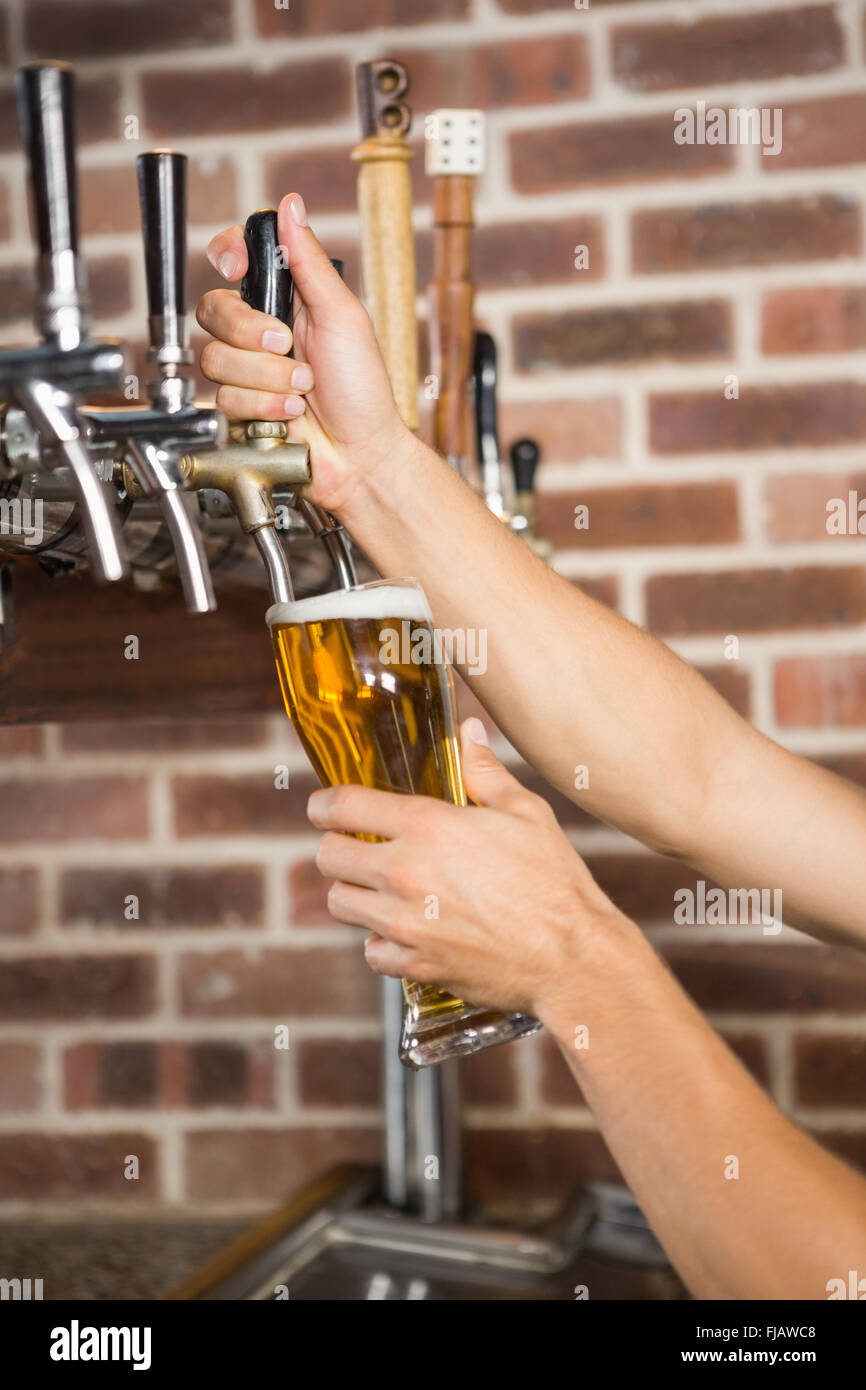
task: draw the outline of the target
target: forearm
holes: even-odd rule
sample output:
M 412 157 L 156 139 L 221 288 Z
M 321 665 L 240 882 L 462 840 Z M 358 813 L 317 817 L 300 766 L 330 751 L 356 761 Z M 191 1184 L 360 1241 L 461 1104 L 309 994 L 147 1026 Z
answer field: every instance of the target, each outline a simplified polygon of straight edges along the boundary
M 735 718 L 717 694 L 673 653 L 551 571 L 524 544 L 511 535 L 449 467 L 431 451 L 415 443 L 395 467 L 387 468 L 356 490 L 340 517 L 383 574 L 417 576 L 429 598 L 437 627 L 481 631 L 486 639 L 486 670 L 460 670 L 508 738 L 551 783 L 594 814 L 653 845 L 681 852 L 694 827 L 721 737 Z M 575 791 L 575 768 L 586 766 L 589 784 Z
M 556 996 L 536 1008 L 562 1050 L 624 1176 L 676 1268 L 695 1297 L 709 1299 L 825 1299 L 827 1282 L 866 1263 L 866 1181 L 797 1130 L 774 1106 L 697 1011 L 636 929 L 630 925 L 581 965 L 580 978 L 560 985 Z M 593 1001 L 577 1010 L 568 1000 L 572 998 Z M 588 1038 L 575 1031 L 586 1026 Z

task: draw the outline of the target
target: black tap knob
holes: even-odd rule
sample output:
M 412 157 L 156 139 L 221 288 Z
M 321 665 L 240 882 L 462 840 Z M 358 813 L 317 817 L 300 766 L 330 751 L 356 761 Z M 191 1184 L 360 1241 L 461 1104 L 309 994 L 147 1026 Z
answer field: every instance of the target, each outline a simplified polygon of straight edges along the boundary
M 186 273 L 186 206 L 187 156 L 171 151 L 156 150 L 140 155 L 137 161 L 138 182 L 144 246 L 151 354 L 159 363 L 192 360 L 187 348 L 185 287 Z
M 509 451 L 514 478 L 516 491 L 520 493 L 531 493 L 534 489 L 535 476 L 540 457 L 540 448 L 534 440 L 527 438 L 522 438 L 512 444 Z
M 244 235 L 248 258 L 248 269 L 241 285 L 242 298 L 255 309 L 268 314 L 291 326 L 292 312 L 293 279 L 286 263 L 285 249 L 280 247 L 277 229 L 277 212 L 273 209 L 263 209 L 253 213 L 246 221 Z
M 498 462 L 500 455 L 498 433 L 497 408 L 497 354 L 495 341 L 489 333 L 480 331 L 474 336 L 474 361 L 473 366 L 475 415 L 479 459 L 483 462 L 490 463 Z

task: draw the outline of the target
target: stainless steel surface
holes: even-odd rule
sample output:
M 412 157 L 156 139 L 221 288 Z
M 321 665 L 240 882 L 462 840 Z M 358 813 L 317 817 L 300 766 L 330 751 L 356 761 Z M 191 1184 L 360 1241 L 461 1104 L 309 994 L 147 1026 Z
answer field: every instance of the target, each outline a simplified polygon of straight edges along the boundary
M 284 603 L 293 601 L 294 593 L 288 561 L 273 525 L 267 524 L 260 527 L 252 533 L 253 538 L 265 565 L 273 603 Z

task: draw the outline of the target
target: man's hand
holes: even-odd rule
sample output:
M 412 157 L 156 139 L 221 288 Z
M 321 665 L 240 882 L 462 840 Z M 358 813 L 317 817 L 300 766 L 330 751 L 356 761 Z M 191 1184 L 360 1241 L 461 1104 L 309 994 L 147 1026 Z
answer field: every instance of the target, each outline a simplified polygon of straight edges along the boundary
M 328 894 L 329 911 L 337 920 L 370 929 L 364 948 L 367 962 L 376 972 L 441 985 L 462 998 L 507 1010 L 546 1011 L 565 993 L 572 1009 L 577 1001 L 582 960 L 597 953 L 599 935 L 617 936 L 623 931 L 637 931 L 605 897 L 560 829 L 547 802 L 523 788 L 490 751 L 481 721 L 471 718 L 462 728 L 464 784 L 475 805 L 466 809 L 425 797 L 411 797 L 349 785 L 314 792 L 307 811 L 313 824 L 325 831 L 316 857 L 320 873 L 335 880 Z M 369 843 L 350 837 L 354 832 L 383 837 L 384 843 Z
M 369 315 L 342 281 L 309 226 L 301 195 L 291 194 L 282 199 L 278 211 L 278 235 L 295 282 L 295 315 L 293 333 L 280 321 L 249 307 L 231 290 L 213 290 L 204 295 L 197 306 L 198 323 L 214 336 L 202 351 L 201 364 L 205 376 L 219 384 L 217 403 L 231 418 L 289 420 L 289 438 L 309 443 L 315 458 L 314 481 L 306 491 L 311 500 L 338 512 L 364 474 L 396 461 L 417 443 L 399 416 Z M 220 233 L 209 245 L 208 257 L 227 281 L 240 281 L 249 264 L 241 226 Z M 294 346 L 295 360 L 284 356 Z

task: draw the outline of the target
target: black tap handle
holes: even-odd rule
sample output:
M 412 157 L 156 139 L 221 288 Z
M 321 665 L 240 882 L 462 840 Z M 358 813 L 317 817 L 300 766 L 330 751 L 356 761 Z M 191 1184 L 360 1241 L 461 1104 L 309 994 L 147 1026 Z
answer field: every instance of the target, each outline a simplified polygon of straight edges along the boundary
M 516 492 L 533 492 L 535 476 L 540 457 L 540 448 L 534 440 L 527 438 L 516 440 L 511 446 L 509 451 L 514 477 Z
M 77 197 L 74 107 L 74 77 L 70 67 L 62 63 L 37 63 L 22 67 L 16 74 L 17 102 L 23 141 L 29 165 L 36 236 L 40 257 L 56 257 L 65 252 L 78 253 Z
M 139 155 L 137 162 L 138 181 L 144 250 L 151 347 L 157 350 L 174 347 L 185 348 L 186 212 L 187 160 L 182 153 L 158 150 Z
M 254 212 L 246 221 L 244 235 L 248 258 L 248 269 L 241 285 L 242 299 L 256 309 L 272 316 L 292 327 L 293 276 L 285 263 L 285 249 L 280 247 L 277 230 L 277 212 L 271 208 Z
M 474 403 L 479 459 L 484 460 L 495 460 L 499 458 L 499 447 L 497 417 L 497 355 L 495 341 L 488 332 L 476 332 L 474 340 Z

